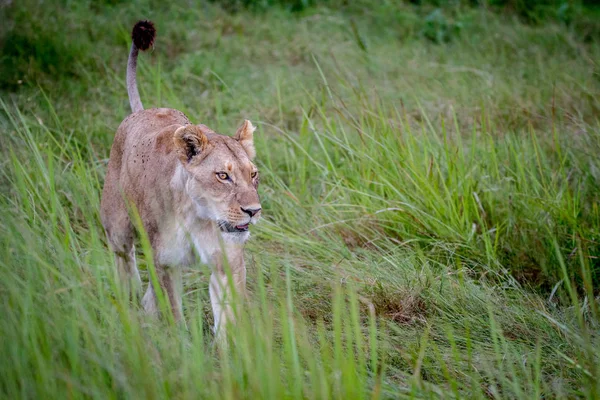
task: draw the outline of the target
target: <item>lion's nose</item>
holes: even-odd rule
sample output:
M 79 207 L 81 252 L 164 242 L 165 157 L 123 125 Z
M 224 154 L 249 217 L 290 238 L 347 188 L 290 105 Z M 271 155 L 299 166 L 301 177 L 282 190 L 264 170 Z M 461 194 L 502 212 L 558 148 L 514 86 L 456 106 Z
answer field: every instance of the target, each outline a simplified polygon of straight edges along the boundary
M 240 207 L 242 211 L 250 216 L 251 218 L 259 212 L 260 212 L 262 208 L 246 208 Z

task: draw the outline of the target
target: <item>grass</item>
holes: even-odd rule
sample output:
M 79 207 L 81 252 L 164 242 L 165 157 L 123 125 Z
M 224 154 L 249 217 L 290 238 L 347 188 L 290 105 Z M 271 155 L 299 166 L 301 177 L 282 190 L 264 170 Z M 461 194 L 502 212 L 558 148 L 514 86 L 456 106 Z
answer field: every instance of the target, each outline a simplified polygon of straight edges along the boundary
M 0 395 L 4 398 L 540 398 L 598 398 L 600 390 L 600 350 L 598 305 L 600 218 L 598 207 L 600 131 L 599 37 L 580 36 L 572 26 L 550 21 L 532 26 L 506 15 L 456 6 L 437 9 L 434 20 L 448 21 L 439 28 L 429 17 L 434 9 L 385 2 L 371 7 L 349 6 L 341 10 L 319 6 L 294 14 L 275 7 L 260 13 L 242 10 L 232 14 L 213 4 L 184 4 L 59 2 L 53 7 L 30 0 L 3 10 L 20 29 L 5 25 L 1 100 L 0 295 L 2 318 L 0 325 Z M 149 318 L 121 292 L 112 256 L 107 249 L 98 213 L 104 173 L 115 128 L 129 112 L 124 81 L 129 27 L 141 16 L 158 23 L 156 50 L 141 56 L 138 81 L 145 106 L 171 106 L 221 132 L 230 134 L 244 117 L 260 126 L 256 136 L 264 216 L 247 247 L 249 301 L 237 310 L 239 321 L 228 347 L 220 351 L 212 340 L 207 265 L 185 270 L 184 311 L 188 329 Z M 149 280 L 149 256 L 138 246 L 143 281 Z

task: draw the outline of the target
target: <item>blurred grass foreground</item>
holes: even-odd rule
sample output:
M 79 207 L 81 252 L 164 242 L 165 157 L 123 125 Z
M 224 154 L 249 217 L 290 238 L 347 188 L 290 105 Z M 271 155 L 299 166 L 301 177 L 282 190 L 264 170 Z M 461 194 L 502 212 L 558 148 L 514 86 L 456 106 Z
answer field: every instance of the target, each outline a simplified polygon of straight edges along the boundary
M 598 398 L 600 394 L 600 207 L 600 11 L 591 1 L 475 0 L 454 1 L 234 0 L 206 2 L 11 0 L 0 2 L 0 397 L 8 399 L 50 398 L 143 399 L 424 398 Z M 196 122 L 230 135 L 245 117 L 255 122 L 263 217 L 247 247 L 249 298 L 229 339 L 231 345 L 219 350 L 212 338 L 207 266 L 184 270 L 186 328 L 146 317 L 138 303 L 123 296 L 99 219 L 99 197 L 114 131 L 129 111 L 124 79 L 131 25 L 141 17 L 154 20 L 159 31 L 154 51 L 139 58 L 138 80 L 144 105 L 178 108 Z M 147 283 L 147 256 L 139 249 L 142 278 Z

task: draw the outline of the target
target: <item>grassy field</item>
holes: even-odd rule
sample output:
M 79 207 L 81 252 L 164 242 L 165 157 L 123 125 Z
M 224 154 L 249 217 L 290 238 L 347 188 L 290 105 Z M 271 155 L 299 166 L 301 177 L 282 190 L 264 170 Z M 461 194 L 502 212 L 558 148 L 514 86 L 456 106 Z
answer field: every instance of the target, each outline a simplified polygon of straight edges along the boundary
M 284 7 L 240 8 L 190 2 L 55 1 L 24 0 L 0 6 L 0 73 L 0 398 L 145 398 L 275 398 L 598 398 L 600 394 L 600 209 L 600 27 L 598 15 L 579 10 L 572 21 L 553 17 L 536 24 L 505 11 L 456 5 L 439 8 L 390 2 L 327 2 L 292 13 Z M 229 348 L 219 351 L 212 338 L 207 265 L 185 270 L 184 309 L 188 329 L 144 316 L 139 303 L 123 296 L 99 219 L 99 200 L 114 132 L 129 110 L 124 78 L 131 25 L 140 18 L 154 19 L 159 33 L 154 50 L 139 57 L 138 82 L 145 107 L 170 106 L 222 133 L 231 134 L 245 117 L 255 122 L 263 217 L 246 249 L 250 299 L 239 311 Z M 148 282 L 148 251 L 138 245 L 142 280 Z

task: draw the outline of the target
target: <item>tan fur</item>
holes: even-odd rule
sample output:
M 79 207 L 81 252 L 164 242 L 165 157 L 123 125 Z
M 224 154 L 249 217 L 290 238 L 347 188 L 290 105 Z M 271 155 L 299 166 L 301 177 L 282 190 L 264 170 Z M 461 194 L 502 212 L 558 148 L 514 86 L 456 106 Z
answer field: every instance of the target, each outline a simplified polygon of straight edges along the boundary
M 182 320 L 180 284 L 180 269 L 199 261 L 211 264 L 213 271 L 210 283 L 210 294 L 215 320 L 215 330 L 221 332 L 233 315 L 229 302 L 232 295 L 225 265 L 229 266 L 234 288 L 240 293 L 244 292 L 246 275 L 242 248 L 250 233 L 242 231 L 247 223 L 256 223 L 260 215 L 260 204 L 257 191 L 258 175 L 251 177 L 257 171 L 252 161 L 255 155 L 253 140 L 254 126 L 246 120 L 233 137 L 218 134 L 203 125 L 193 125 L 180 111 L 161 108 L 140 111 L 128 116 L 118 128 L 111 151 L 101 203 L 101 217 L 111 249 L 115 252 L 120 274 L 127 284 L 140 285 L 140 278 L 135 264 L 134 239 L 134 227 L 130 218 L 132 207 L 138 212 L 153 249 L 160 285 L 166 291 L 175 319 Z M 142 302 L 145 310 L 152 314 L 157 312 L 155 290 L 150 284 Z M 219 172 L 226 172 L 232 181 L 219 179 Z

